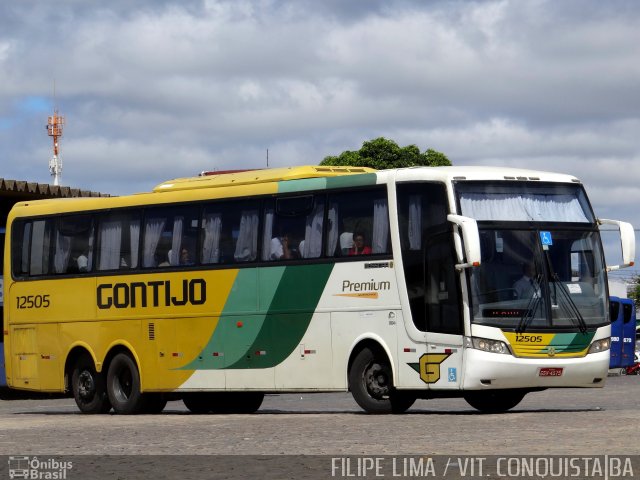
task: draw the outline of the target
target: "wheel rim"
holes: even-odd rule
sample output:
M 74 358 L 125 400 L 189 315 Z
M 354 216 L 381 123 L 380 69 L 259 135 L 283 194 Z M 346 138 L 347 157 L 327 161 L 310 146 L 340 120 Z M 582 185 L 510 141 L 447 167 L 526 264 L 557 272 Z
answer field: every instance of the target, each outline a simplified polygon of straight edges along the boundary
M 95 395 L 96 390 L 95 382 L 92 373 L 84 369 L 78 376 L 78 394 L 80 398 L 84 401 L 88 401 L 92 400 Z
M 389 395 L 390 387 L 390 375 L 389 368 L 385 365 L 373 362 L 365 369 L 363 378 L 365 386 L 370 396 L 377 399 L 381 399 Z
M 127 401 L 131 395 L 133 387 L 133 379 L 130 369 L 122 368 L 114 378 L 114 391 L 119 401 Z

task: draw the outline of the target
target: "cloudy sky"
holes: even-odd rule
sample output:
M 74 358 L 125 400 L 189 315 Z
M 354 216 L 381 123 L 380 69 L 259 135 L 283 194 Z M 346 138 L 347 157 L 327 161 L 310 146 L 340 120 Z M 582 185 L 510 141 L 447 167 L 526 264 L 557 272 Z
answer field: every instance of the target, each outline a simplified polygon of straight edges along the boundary
M 575 174 L 585 183 L 598 216 L 625 220 L 640 225 L 640 2 L 633 0 L 498 0 L 494 1 L 348 0 L 166 0 L 91 2 L 85 0 L 33 1 L 0 1 L 0 177 L 47 182 L 51 145 L 45 129 L 47 117 L 57 107 L 67 120 L 61 144 L 62 184 L 115 194 L 145 191 L 164 180 L 206 170 L 265 167 L 268 148 L 270 166 L 317 164 L 325 156 L 359 148 L 363 141 L 380 136 L 445 153 L 455 165 L 495 165 L 525 167 Z

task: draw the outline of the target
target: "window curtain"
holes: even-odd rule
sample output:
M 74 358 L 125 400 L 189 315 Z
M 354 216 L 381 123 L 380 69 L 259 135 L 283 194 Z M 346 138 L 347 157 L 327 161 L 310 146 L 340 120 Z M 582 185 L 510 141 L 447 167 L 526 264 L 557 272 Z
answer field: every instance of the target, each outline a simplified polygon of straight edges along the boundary
M 255 260 L 257 256 L 257 244 L 259 219 L 257 210 L 243 210 L 241 216 L 240 227 L 234 255 L 235 260 L 245 262 Z
M 63 235 L 58 231 L 56 231 L 56 240 L 54 258 L 54 273 L 65 273 L 68 267 L 70 254 L 71 238 L 67 236 Z
M 138 250 L 139 246 L 140 230 L 140 220 L 132 220 L 129 226 L 130 236 L 131 268 L 138 268 L 138 257 L 139 253 Z
M 87 271 L 91 271 L 93 267 L 93 259 L 94 251 L 93 253 L 94 237 L 94 231 L 93 226 L 92 226 L 88 241 L 87 263 Z
M 305 228 L 304 247 L 301 253 L 304 258 L 317 258 L 321 256 L 323 219 L 324 217 L 324 202 L 317 201 L 313 212 L 307 216 Z
M 173 223 L 172 242 L 171 252 L 169 260 L 170 265 L 174 266 L 179 265 L 180 261 L 180 252 L 182 240 L 182 236 L 184 216 L 176 216 Z
M 29 273 L 29 248 L 31 236 L 31 229 L 32 225 L 30 221 L 24 225 L 24 230 L 22 246 L 21 267 L 21 273 Z M 32 274 L 35 272 L 31 272 Z
M 271 242 L 273 235 L 274 211 L 273 207 L 268 207 L 265 211 L 264 227 L 263 238 L 263 243 L 262 260 L 267 261 L 271 260 Z
M 388 207 L 386 199 L 376 199 L 374 203 L 373 232 L 372 247 L 372 253 L 376 254 L 379 253 L 386 253 L 389 235 Z
M 33 221 L 33 231 L 31 241 L 30 272 L 31 275 L 40 275 L 44 273 L 49 273 L 49 234 L 49 230 L 47 227 L 46 221 Z
M 219 262 L 220 254 L 220 248 L 219 250 L 222 222 L 221 213 L 208 213 L 204 215 L 203 228 L 204 237 L 203 241 L 202 262 L 206 264 L 217 263 Z
M 411 195 L 409 199 L 408 226 L 408 230 L 409 250 L 420 250 L 421 246 L 422 226 L 422 197 L 419 195 Z
M 338 202 L 331 203 L 328 212 L 328 217 L 329 227 L 327 239 L 326 254 L 328 256 L 335 256 L 338 242 L 339 234 L 339 211 Z
M 118 220 L 104 221 L 100 227 L 100 250 L 98 270 L 111 270 L 118 269 L 120 265 L 122 233 L 122 222 Z
M 535 221 L 584 222 L 589 222 L 578 198 L 572 195 L 562 195 L 526 194 L 520 195 L 498 194 L 461 193 L 460 201 L 462 214 L 478 220 Z
M 156 266 L 155 255 L 158 244 L 166 222 L 165 218 L 149 218 L 146 222 L 145 227 L 143 261 L 143 267 L 152 267 Z M 160 262 L 165 261 L 162 258 Z

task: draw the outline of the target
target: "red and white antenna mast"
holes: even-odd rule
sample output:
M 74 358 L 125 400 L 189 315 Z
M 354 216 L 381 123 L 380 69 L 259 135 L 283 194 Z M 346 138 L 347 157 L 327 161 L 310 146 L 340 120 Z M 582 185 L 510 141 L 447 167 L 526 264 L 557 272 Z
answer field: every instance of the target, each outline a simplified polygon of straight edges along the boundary
M 47 131 L 49 136 L 53 138 L 53 156 L 49 163 L 49 168 L 50 172 L 53 177 L 53 185 L 60 185 L 60 179 L 62 171 L 62 161 L 59 155 L 59 144 L 58 139 L 63 136 L 64 117 L 59 114 L 56 107 L 53 115 L 48 117 Z M 55 95 L 55 85 L 54 87 L 54 97 Z

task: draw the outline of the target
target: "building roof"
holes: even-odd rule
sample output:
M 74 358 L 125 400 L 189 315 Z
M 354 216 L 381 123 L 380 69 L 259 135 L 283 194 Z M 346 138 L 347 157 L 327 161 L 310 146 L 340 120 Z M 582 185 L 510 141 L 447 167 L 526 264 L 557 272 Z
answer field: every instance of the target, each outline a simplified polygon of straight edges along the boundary
M 66 186 L 58 186 L 40 183 L 0 178 L 0 197 L 14 197 L 20 200 L 29 200 L 49 198 L 97 197 L 108 197 L 112 195 Z

